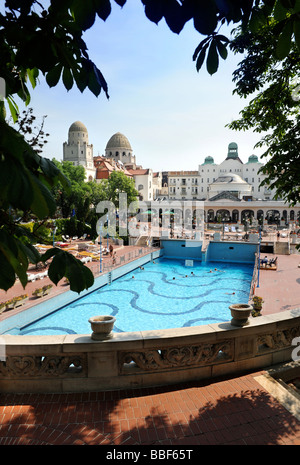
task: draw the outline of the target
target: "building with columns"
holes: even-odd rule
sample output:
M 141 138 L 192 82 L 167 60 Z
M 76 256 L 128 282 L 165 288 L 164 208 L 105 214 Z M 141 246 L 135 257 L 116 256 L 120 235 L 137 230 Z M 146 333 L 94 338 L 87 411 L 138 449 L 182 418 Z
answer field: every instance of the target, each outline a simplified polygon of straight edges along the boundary
M 93 145 L 89 144 L 87 127 L 82 123 L 76 120 L 70 127 L 68 133 L 68 142 L 63 143 L 63 160 L 84 166 L 86 173 L 86 181 L 95 180 L 100 183 L 102 179 L 108 179 L 111 172 L 115 170 L 121 171 L 134 179 L 136 188 L 139 193 L 139 199 L 147 202 L 164 200 L 189 201 L 203 201 L 205 222 L 230 222 L 241 224 L 271 224 L 282 226 L 291 225 L 293 228 L 300 217 L 300 205 L 291 208 L 281 200 L 277 201 L 273 199 L 275 192 L 260 186 L 265 176 L 258 171 L 263 165 L 255 155 L 251 155 L 245 163 L 240 158 L 237 144 L 233 142 L 229 144 L 226 157 L 220 164 L 216 164 L 212 156 L 207 156 L 202 164 L 198 165 L 198 170 L 190 171 L 176 171 L 160 173 L 153 173 L 151 168 L 144 168 L 136 163 L 136 158 L 128 138 L 119 132 L 115 133 L 107 142 L 104 156 L 93 157 Z
M 258 159 L 257 155 L 251 155 L 246 163 L 243 163 L 238 153 L 238 147 L 236 143 L 232 142 L 228 146 L 227 156 L 222 163 L 216 164 L 212 156 L 207 156 L 202 164 L 198 166 L 198 171 L 191 171 L 169 172 L 169 198 L 173 200 L 208 200 L 214 198 L 233 198 L 249 200 L 254 199 L 270 200 L 274 197 L 274 192 L 259 185 L 265 177 L 259 170 L 263 165 Z

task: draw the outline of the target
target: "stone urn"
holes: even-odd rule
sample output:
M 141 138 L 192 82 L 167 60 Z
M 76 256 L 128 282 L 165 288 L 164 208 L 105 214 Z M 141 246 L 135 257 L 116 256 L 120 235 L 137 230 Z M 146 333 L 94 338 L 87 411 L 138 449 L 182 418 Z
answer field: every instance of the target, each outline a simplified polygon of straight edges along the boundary
M 91 317 L 88 321 L 90 322 L 92 331 L 91 338 L 94 340 L 102 340 L 111 337 L 111 332 L 113 328 L 116 318 L 110 315 L 99 315 L 101 316 L 97 316 Z
M 250 315 L 253 308 L 251 305 L 247 304 L 239 303 L 241 304 L 234 304 L 229 306 L 229 308 L 231 312 L 232 319 L 231 321 L 231 325 L 239 327 L 242 327 L 249 324 L 249 320 L 248 319 Z

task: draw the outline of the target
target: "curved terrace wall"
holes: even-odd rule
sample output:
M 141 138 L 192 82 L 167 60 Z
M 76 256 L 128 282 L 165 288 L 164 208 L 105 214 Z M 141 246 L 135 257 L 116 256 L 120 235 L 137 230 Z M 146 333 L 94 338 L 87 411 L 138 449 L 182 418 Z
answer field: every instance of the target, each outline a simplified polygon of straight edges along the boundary
M 250 319 L 250 324 L 242 328 L 233 327 L 230 322 L 192 327 L 163 330 L 126 333 L 114 333 L 110 339 L 105 341 L 93 341 L 89 335 L 34 336 L 22 336 L 7 334 L 0 335 L 0 392 L 30 393 L 49 392 L 76 392 L 109 390 L 164 385 L 202 379 L 208 379 L 237 372 L 262 368 L 292 360 L 293 339 L 300 336 L 300 307 L 299 309 Z M 147 261 L 161 255 L 159 249 L 155 254 L 144 257 L 137 262 L 126 265 L 125 271 L 140 265 L 140 260 Z M 31 311 L 31 317 L 39 317 L 42 310 L 42 306 L 36 306 Z M 117 269 L 113 271 L 114 279 L 119 274 L 124 274 L 124 270 Z M 108 275 L 100 277 L 104 285 Z M 13 324 L 5 320 L 7 328 Z M 66 292 L 63 299 L 69 298 Z M 228 318 L 230 321 L 230 312 L 228 308 Z
M 258 369 L 291 360 L 293 338 L 300 336 L 300 309 L 276 314 L 252 318 L 249 325 L 242 328 L 235 328 L 229 322 L 202 326 L 164 330 L 114 334 L 110 340 L 94 342 L 89 335 L 41 336 L 23 336 L 5 335 L 1 336 L 5 351 L 4 361 L 0 361 L 0 392 L 26 392 L 34 393 L 45 392 L 76 392 L 110 390 L 162 385 L 216 377 L 246 370 Z

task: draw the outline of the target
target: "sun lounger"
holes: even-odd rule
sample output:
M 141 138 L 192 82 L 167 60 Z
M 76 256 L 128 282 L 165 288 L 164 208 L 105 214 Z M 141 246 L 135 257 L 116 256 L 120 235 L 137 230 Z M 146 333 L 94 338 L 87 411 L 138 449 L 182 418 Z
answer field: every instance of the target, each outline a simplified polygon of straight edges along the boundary
M 277 259 L 278 257 L 274 258 L 268 259 L 261 259 L 260 262 L 260 269 L 270 270 L 275 271 L 277 270 Z

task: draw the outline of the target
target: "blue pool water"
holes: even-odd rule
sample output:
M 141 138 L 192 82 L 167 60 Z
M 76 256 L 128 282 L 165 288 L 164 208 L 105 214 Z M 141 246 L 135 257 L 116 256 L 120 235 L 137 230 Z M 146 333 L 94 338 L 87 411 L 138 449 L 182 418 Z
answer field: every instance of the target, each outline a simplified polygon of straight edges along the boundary
M 34 323 L 22 328 L 19 334 L 27 335 L 90 334 L 91 330 L 88 320 L 91 316 L 109 314 L 116 317 L 114 332 L 120 332 L 164 329 L 179 327 L 194 326 L 231 320 L 230 312 L 228 308 L 232 303 L 248 302 L 249 294 L 253 271 L 253 265 L 212 262 L 195 262 L 193 267 L 185 266 L 185 260 L 158 259 L 145 265 L 143 270 L 138 268 L 132 272 L 93 292 L 58 310 Z

